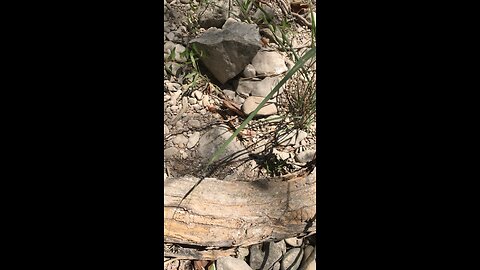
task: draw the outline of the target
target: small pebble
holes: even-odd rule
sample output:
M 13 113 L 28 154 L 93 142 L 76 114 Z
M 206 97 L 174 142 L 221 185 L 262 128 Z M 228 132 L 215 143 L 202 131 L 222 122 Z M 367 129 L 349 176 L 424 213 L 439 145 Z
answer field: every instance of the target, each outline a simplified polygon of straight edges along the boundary
M 195 90 L 193 93 L 194 97 L 198 99 L 196 100 L 202 100 L 203 93 L 201 91 Z
M 302 245 L 303 241 L 303 239 L 300 239 L 296 237 L 292 237 L 292 238 L 285 239 L 285 242 L 291 246 L 294 247 L 298 247 Z
M 195 98 L 188 98 L 189 105 L 190 103 L 192 105 L 197 103 L 197 99 Z
M 209 96 L 208 95 L 204 95 L 202 98 L 202 105 L 206 107 L 206 106 L 210 105 L 209 98 Z

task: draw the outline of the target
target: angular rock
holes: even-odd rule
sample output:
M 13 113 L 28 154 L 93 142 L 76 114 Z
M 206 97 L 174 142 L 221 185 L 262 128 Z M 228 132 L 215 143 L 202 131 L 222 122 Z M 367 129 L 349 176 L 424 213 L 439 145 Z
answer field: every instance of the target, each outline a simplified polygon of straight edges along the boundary
M 243 112 L 248 115 L 254 111 L 258 106 L 264 98 L 260 97 L 251 96 L 247 98 L 243 104 L 242 109 Z M 268 104 L 268 103 L 263 107 L 261 108 L 257 114 L 257 116 L 267 116 L 272 115 L 277 113 L 277 109 L 275 104 Z
M 301 263 L 303 255 L 303 250 L 300 248 L 292 248 L 286 253 L 281 262 L 281 270 L 294 270 L 298 269 Z
M 277 52 L 273 51 L 259 51 L 256 55 L 252 60 L 252 65 L 254 66 L 257 75 L 264 75 L 268 76 L 281 74 L 287 71 L 288 69 L 285 63 L 284 57 Z
M 222 257 L 217 259 L 216 264 L 216 269 L 219 270 L 252 270 L 252 268 L 244 261 L 243 260 L 231 257 Z
M 260 37 L 257 25 L 238 22 L 232 19 L 228 19 L 221 29 L 212 27 L 196 38 L 189 42 L 195 45 L 198 50 L 202 53 L 201 60 L 214 76 L 223 84 L 240 73 L 252 60 L 260 48 Z
M 206 7 L 204 3 L 200 7 L 197 13 L 199 16 L 199 24 L 201 28 L 207 29 L 211 27 L 221 28 L 224 24 L 227 18 L 228 8 L 228 1 L 226 0 L 217 1 L 213 4 L 209 3 Z

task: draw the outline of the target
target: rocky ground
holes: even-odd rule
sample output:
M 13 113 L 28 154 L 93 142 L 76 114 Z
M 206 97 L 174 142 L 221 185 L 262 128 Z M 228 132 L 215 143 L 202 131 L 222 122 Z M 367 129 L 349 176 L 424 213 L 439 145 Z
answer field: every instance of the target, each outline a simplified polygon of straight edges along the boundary
M 189 0 L 164 0 L 164 135 L 165 177 L 177 177 L 185 175 L 203 176 L 205 166 L 213 154 L 284 76 L 294 63 L 288 56 L 273 40 L 272 33 L 263 23 L 245 23 L 245 17 L 236 5 L 229 7 L 229 0 L 215 1 L 215 5 L 200 4 Z M 294 172 L 315 158 L 316 149 L 315 122 L 305 129 L 291 127 L 287 112 L 286 94 L 303 83 L 301 76 L 294 76 L 259 112 L 257 116 L 227 148 L 209 176 L 221 179 L 250 181 L 262 175 L 272 176 Z M 288 239 L 240 249 L 237 258 L 224 257 L 216 261 L 216 269 L 305 269 L 311 269 L 315 264 L 315 260 L 306 260 L 315 248 L 315 241 L 312 237 L 303 239 Z M 300 18 L 291 22 L 292 44 L 298 55 L 303 55 L 311 43 L 310 17 L 304 15 L 304 24 Z M 301 13 L 297 6 L 287 0 L 280 0 L 269 6 L 264 6 L 264 10 L 273 17 L 280 16 L 286 6 L 288 11 Z M 200 269 L 207 266 L 198 262 L 166 258 L 165 269 Z M 194 46 L 207 54 L 196 69 L 188 50 Z M 262 13 L 252 10 L 250 19 L 260 21 Z M 315 64 L 309 69 L 314 71 Z

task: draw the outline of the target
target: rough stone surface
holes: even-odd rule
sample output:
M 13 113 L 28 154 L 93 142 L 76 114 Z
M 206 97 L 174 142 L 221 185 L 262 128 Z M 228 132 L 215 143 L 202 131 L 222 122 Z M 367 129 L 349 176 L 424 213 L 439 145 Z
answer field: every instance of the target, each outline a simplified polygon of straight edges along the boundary
M 247 98 L 243 104 L 242 109 L 243 112 L 248 115 L 254 111 L 256 109 L 263 99 L 263 97 L 259 97 L 251 96 Z M 272 115 L 277 113 L 277 108 L 275 104 L 266 104 L 265 106 L 261 108 L 257 114 L 257 116 L 267 116 Z
M 187 144 L 187 148 L 191 149 L 192 148 L 196 145 L 200 138 L 200 132 L 194 132 L 189 138 Z
M 304 264 L 306 260 L 310 255 L 313 251 L 314 253 L 314 247 L 310 245 L 306 245 L 304 248 L 304 253 L 302 261 L 302 265 Z
M 300 248 L 292 248 L 286 253 L 281 262 L 281 270 L 294 270 L 298 269 L 301 263 L 303 255 L 303 250 Z
M 235 91 L 229 90 L 223 90 L 224 95 L 228 97 L 229 99 L 233 100 L 235 97 Z
M 170 147 L 164 150 L 164 155 L 166 159 L 175 157 L 178 153 L 178 149 L 175 147 Z
M 244 76 L 242 77 L 249 78 L 253 77 L 257 74 L 256 73 L 254 66 L 252 64 L 248 64 L 245 68 L 242 74 Z
M 187 142 L 188 142 L 188 138 L 184 135 L 182 134 L 178 134 L 180 135 L 175 136 L 173 140 L 173 144 L 174 143 L 180 146 L 180 147 L 184 147 Z
M 216 264 L 216 269 L 219 270 L 252 270 L 252 268 L 244 261 L 243 260 L 231 257 L 222 257 L 217 259 Z
M 288 70 L 283 56 L 277 52 L 273 51 L 259 51 L 252 60 L 252 65 L 254 66 L 257 75 L 279 75 Z
M 259 269 L 263 270 L 270 269 L 275 263 L 281 259 L 283 255 L 286 251 L 286 246 L 284 240 L 277 242 L 272 242 L 261 244 L 254 245 L 250 247 L 250 266 L 255 269 Z M 262 252 L 262 245 L 267 245 L 267 246 Z
M 193 128 L 200 128 L 202 125 L 200 121 L 195 119 L 192 119 L 188 121 L 187 124 L 189 126 Z
M 303 240 L 296 237 L 291 238 L 285 239 L 285 242 L 288 244 L 293 247 L 297 247 L 301 246 L 301 245 L 303 242 Z
M 207 7 L 205 4 L 202 4 L 197 13 L 199 16 L 199 24 L 201 28 L 207 29 L 211 27 L 221 28 L 225 22 L 227 18 L 228 8 L 228 1 L 224 0 L 222 1 L 215 1 L 215 5 L 210 3 Z
M 246 66 L 250 63 L 257 53 L 260 48 L 260 37 L 257 25 L 255 25 L 239 22 L 229 19 L 224 25 L 222 29 L 214 28 L 210 28 L 198 37 L 189 42 L 195 45 L 203 53 L 201 60 L 214 76 L 223 84 L 243 71 Z
M 281 80 L 280 77 L 267 77 L 262 80 L 256 79 L 249 79 L 239 80 L 236 90 L 238 94 L 246 96 L 251 95 L 253 96 L 264 97 L 268 95 L 278 83 Z M 282 93 L 283 87 L 279 89 L 278 93 Z
M 296 160 L 301 163 L 306 163 L 313 160 L 314 157 L 316 153 L 316 150 L 314 149 L 310 149 L 312 150 L 306 150 L 297 154 L 296 156 Z
M 204 134 L 200 139 L 198 149 L 198 153 L 199 157 L 205 161 L 209 160 L 215 152 L 232 134 L 229 130 L 224 127 L 218 126 L 213 128 Z M 242 158 L 246 155 L 244 146 L 235 138 L 228 146 L 224 154 L 220 156 L 220 159 L 233 155 L 234 155 L 238 158 Z M 243 153 L 242 156 L 238 154 Z

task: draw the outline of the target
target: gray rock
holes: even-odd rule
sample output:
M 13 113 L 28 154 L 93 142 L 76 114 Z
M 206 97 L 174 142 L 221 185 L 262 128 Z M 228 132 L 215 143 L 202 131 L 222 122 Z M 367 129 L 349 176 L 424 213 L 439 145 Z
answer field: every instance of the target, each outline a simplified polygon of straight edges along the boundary
M 245 101 L 245 99 L 240 96 L 236 95 L 234 99 L 232 100 L 237 104 L 243 104 Z
M 180 3 L 187 4 L 189 4 L 191 0 L 180 0 Z
M 283 56 L 277 52 L 273 51 L 259 51 L 256 55 L 252 60 L 252 65 L 254 66 L 257 75 L 269 75 L 267 76 L 275 75 L 279 75 L 288 70 Z
M 210 105 L 209 98 L 209 96 L 208 95 L 204 95 L 202 98 L 202 105 L 206 107 L 206 106 Z
M 200 121 L 195 119 L 192 119 L 187 122 L 188 126 L 192 127 L 193 128 L 199 128 L 201 127 L 201 123 Z
M 202 52 L 201 60 L 214 76 L 223 84 L 240 73 L 251 61 L 257 53 L 260 48 L 260 36 L 256 25 L 239 22 L 228 19 L 221 30 L 215 27 L 210 28 L 198 37 L 189 42 L 195 44 L 197 49 Z
M 291 246 L 294 247 L 300 247 L 302 245 L 303 241 L 303 239 L 300 239 L 296 237 L 292 237 L 292 238 L 285 239 L 285 242 Z
M 253 16 L 253 19 L 254 17 L 255 21 L 260 22 L 263 20 L 267 21 L 265 22 L 270 22 L 274 16 L 275 12 L 274 11 L 271 7 L 264 5 L 262 6 L 263 12 L 261 9 L 257 9 L 257 10 Z
M 278 42 L 283 43 L 282 34 L 280 29 L 278 28 L 276 29 L 275 34 L 274 36 L 273 32 L 268 28 L 263 28 L 259 31 L 261 35 L 266 37 L 267 38 L 272 42 L 276 42 L 275 37 L 277 38 Z
M 242 79 L 238 81 L 236 88 L 236 92 L 241 95 L 245 96 L 249 96 L 255 87 L 257 87 L 259 81 L 260 82 L 262 80 L 255 78 L 253 79 Z
M 175 147 L 170 147 L 166 149 L 164 149 L 164 156 L 166 159 L 170 159 L 178 155 L 179 153 L 177 148 Z
M 186 145 L 188 141 L 188 139 L 185 135 L 181 134 L 179 134 L 174 137 L 172 141 L 176 144 L 181 147 L 185 147 L 185 143 Z
M 263 81 L 258 82 L 257 87 L 252 90 L 251 95 L 253 96 L 264 97 L 268 95 L 274 88 L 278 83 L 281 79 L 278 77 L 267 77 L 262 80 Z M 279 94 L 282 91 L 278 91 Z
M 216 264 L 216 269 L 219 270 L 252 270 L 252 268 L 244 261 L 243 260 L 231 257 L 222 257 L 217 259 Z
M 196 90 L 193 92 L 193 96 L 196 98 L 198 99 L 196 100 L 202 100 L 203 93 L 200 91 Z
M 186 49 L 183 45 L 179 44 L 175 44 L 174 49 L 175 47 L 175 60 L 178 62 L 186 62 L 187 60 L 185 56 L 181 55 Z
M 304 248 L 304 253 L 302 261 L 302 265 L 306 263 L 305 262 L 312 252 L 314 252 L 314 247 L 310 245 L 306 245 Z
M 177 104 L 177 101 L 180 96 L 182 93 L 181 91 L 178 91 L 174 92 L 171 96 L 170 104 L 174 106 Z
M 252 64 L 248 64 L 245 68 L 242 74 L 244 76 L 242 77 L 248 78 L 255 77 L 256 73 L 254 66 Z
M 249 249 L 245 247 L 240 247 L 238 250 L 238 258 L 243 260 L 243 259 L 249 255 Z
M 190 104 L 192 105 L 197 104 L 197 99 L 195 98 L 188 98 L 189 105 Z
M 286 146 L 292 143 L 292 137 L 293 139 L 296 135 L 296 132 L 293 130 L 292 130 L 287 133 L 283 134 L 282 134 L 278 137 L 277 141 L 280 145 L 285 146 Z M 294 140 L 293 141 L 294 143 Z
M 272 242 L 261 244 L 254 245 L 250 247 L 250 260 L 249 262 L 251 267 L 255 269 L 259 269 L 264 270 L 269 269 L 277 262 L 281 259 L 283 255 L 286 251 L 286 246 L 284 240 L 277 242 Z M 262 250 L 262 245 L 267 245 L 263 252 Z
M 172 51 L 175 46 L 175 45 L 176 44 L 171 41 L 166 41 L 164 44 L 164 52 L 169 53 Z
M 246 96 L 250 95 L 260 97 L 264 97 L 268 95 L 278 83 L 281 79 L 278 77 L 267 77 L 262 80 L 256 79 L 245 79 L 239 80 L 236 90 L 236 92 L 242 95 Z M 283 86 L 278 92 L 279 94 L 283 90 Z
M 169 32 L 166 36 L 169 41 L 171 41 L 175 40 L 175 36 L 174 32 Z
M 303 255 L 303 250 L 300 248 L 292 248 L 286 253 L 281 262 L 281 270 L 294 270 L 298 269 L 301 263 Z
M 194 132 L 189 138 L 187 144 L 187 148 L 190 149 L 194 147 L 198 142 L 200 138 L 200 132 Z
M 258 106 L 264 98 L 260 97 L 251 96 L 247 98 L 243 104 L 242 109 L 243 112 L 248 115 L 254 111 Z M 277 109 L 275 104 L 266 104 L 265 106 L 261 108 L 257 114 L 257 116 L 267 116 L 272 115 L 277 113 Z
M 167 125 L 164 124 L 164 136 L 168 135 L 169 134 L 169 130 Z
M 281 266 L 281 263 L 279 262 L 277 262 L 273 265 L 272 270 L 280 270 Z
M 232 100 L 234 99 L 236 94 L 235 91 L 224 89 L 226 90 L 223 90 L 224 95 L 228 97 L 228 98 Z
M 216 1 L 212 4 L 213 3 L 209 3 L 206 7 L 204 3 L 200 7 L 197 13 L 199 16 L 199 24 L 201 28 L 207 29 L 211 27 L 221 28 L 224 24 L 226 22 L 228 10 L 228 1 L 226 0 L 220 1 Z
M 297 154 L 295 158 L 298 162 L 302 163 L 306 163 L 312 161 L 314 158 L 316 154 L 316 150 L 314 149 L 310 149 L 312 150 L 306 150 Z
M 212 157 L 215 152 L 232 134 L 226 127 L 221 126 L 213 127 L 213 128 L 201 136 L 199 143 L 198 150 L 198 154 L 199 158 L 206 162 Z M 240 159 L 246 157 L 246 152 L 244 146 L 237 140 L 239 139 L 235 139 L 227 146 L 225 153 L 218 158 L 221 159 L 235 155 L 235 159 Z
M 316 260 L 313 260 L 309 262 L 308 265 L 306 265 L 304 269 L 307 270 L 313 270 L 317 269 L 316 266 Z

